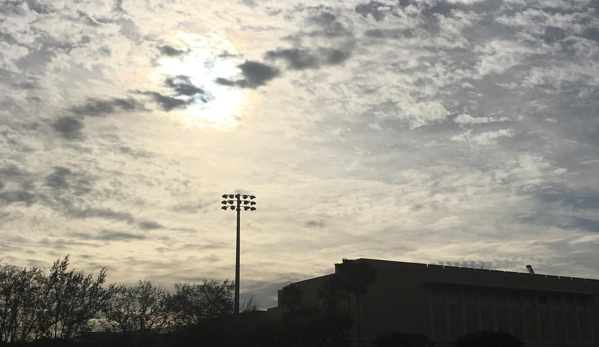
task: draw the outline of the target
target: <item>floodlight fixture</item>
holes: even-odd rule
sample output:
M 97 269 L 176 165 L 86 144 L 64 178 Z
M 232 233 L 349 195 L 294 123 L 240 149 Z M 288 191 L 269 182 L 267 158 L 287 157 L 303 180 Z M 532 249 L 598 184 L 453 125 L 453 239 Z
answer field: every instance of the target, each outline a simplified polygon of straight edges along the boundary
M 223 211 L 224 210 L 227 210 L 227 206 L 222 206 Z
M 228 194 L 224 194 L 223 193 L 222 198 L 226 199 L 228 196 Z
M 252 198 L 252 200 L 256 198 L 254 195 L 250 195 L 251 196 L 249 196 L 251 200 Z
M 232 199 L 232 198 L 236 197 L 232 194 L 229 194 L 228 197 Z

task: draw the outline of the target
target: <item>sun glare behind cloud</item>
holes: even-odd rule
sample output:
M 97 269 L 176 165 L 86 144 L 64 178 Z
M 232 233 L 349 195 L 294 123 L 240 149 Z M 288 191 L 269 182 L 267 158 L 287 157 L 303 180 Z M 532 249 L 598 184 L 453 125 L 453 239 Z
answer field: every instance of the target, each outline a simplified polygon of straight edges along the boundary
M 242 91 L 233 87 L 219 84 L 214 81 L 218 78 L 232 79 L 240 73 L 236 62 L 230 58 L 234 56 L 235 50 L 231 43 L 219 36 L 202 36 L 185 33 L 176 33 L 173 41 L 182 43 L 188 50 L 176 56 L 168 56 L 160 59 L 159 66 L 150 77 L 154 83 L 162 85 L 166 80 L 180 76 L 185 76 L 194 87 L 201 89 L 203 93 L 193 96 L 194 101 L 188 104 L 183 113 L 189 116 L 188 120 L 190 124 L 201 126 L 211 126 L 215 128 L 226 128 L 235 126 L 236 120 L 240 118 L 239 112 L 246 95 Z

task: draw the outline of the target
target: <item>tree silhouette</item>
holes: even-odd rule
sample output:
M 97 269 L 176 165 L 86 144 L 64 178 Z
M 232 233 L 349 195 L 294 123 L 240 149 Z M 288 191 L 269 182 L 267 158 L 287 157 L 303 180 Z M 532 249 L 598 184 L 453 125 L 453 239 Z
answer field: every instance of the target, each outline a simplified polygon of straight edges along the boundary
M 175 324 L 186 325 L 188 329 L 181 329 L 176 332 L 183 336 L 196 336 L 194 329 L 208 336 L 201 341 L 210 341 L 209 345 L 217 345 L 222 338 L 239 347 L 245 335 L 267 339 L 266 327 L 249 321 L 262 316 L 256 311 L 257 305 L 252 298 L 244 302 L 242 311 L 248 315 L 232 316 L 234 284 L 227 280 L 205 280 L 200 284 L 176 284 L 174 293 L 170 294 L 163 288 L 155 286 L 149 281 L 139 281 L 136 285 L 126 286 L 113 284 L 105 289 L 104 284 L 106 273 L 104 269 L 95 275 L 69 269 L 69 256 L 55 261 L 50 269 L 44 270 L 34 267 L 29 269 L 6 265 L 0 267 L 0 345 L 6 342 L 15 345 L 30 343 L 39 346 L 51 345 L 104 346 L 125 346 L 136 345 L 143 346 L 168 344 L 170 334 L 157 335 Z M 256 333 L 254 329 L 264 329 Z
M 10 266 L 5 266 L 0 269 L 0 340 L 9 342 L 24 341 L 29 341 L 35 338 L 37 327 L 36 321 L 38 315 L 37 310 L 40 288 L 42 283 L 43 275 L 40 269 L 34 267 L 30 270 L 24 269 L 20 269 Z
M 342 287 L 348 294 L 348 310 L 349 308 L 349 297 L 352 293 L 356 299 L 357 322 L 357 331 L 360 343 L 361 346 L 365 345 L 365 333 L 364 329 L 366 321 L 365 308 L 365 297 L 369 286 L 376 282 L 376 271 L 372 267 L 370 263 L 364 262 L 360 262 L 353 260 L 343 259 L 342 263 L 338 265 L 338 269 L 337 274 Z
M 116 331 L 128 336 L 135 336 L 143 340 L 147 340 L 149 336 L 156 334 L 162 329 L 166 327 L 169 321 L 169 317 L 166 304 L 167 300 L 166 291 L 159 287 L 154 286 L 150 281 L 140 281 L 134 286 L 128 287 L 121 285 L 117 286 L 113 285 L 109 288 L 110 294 L 110 298 L 103 310 L 105 318 L 105 322 Z
M 233 314 L 233 297 L 234 283 L 228 281 L 208 280 L 204 279 L 202 284 L 188 284 L 175 283 L 175 293 L 169 296 L 168 301 L 168 309 L 171 313 L 176 324 L 183 325 L 197 325 L 205 320 L 217 318 L 229 314 Z
M 517 337 L 503 331 L 494 331 L 487 330 L 465 335 L 459 338 L 456 347 L 521 347 L 522 343 Z
M 323 306 L 325 311 L 325 315 L 338 315 L 338 309 L 339 301 L 348 297 L 347 293 L 344 290 L 343 284 L 340 276 L 334 274 L 324 279 L 321 283 L 317 293 L 318 297 L 323 301 Z
M 281 302 L 286 311 L 292 314 L 300 311 L 303 306 L 303 295 L 301 289 L 295 285 L 291 284 L 282 288 Z
M 328 340 L 328 345 L 335 346 L 343 346 L 348 344 L 349 333 L 353 325 L 350 313 L 345 311 L 341 312 L 338 307 L 340 300 L 347 298 L 348 294 L 344 290 L 340 276 L 333 274 L 322 281 L 317 294 L 323 304 L 324 311 L 322 316 L 324 329 L 329 332 L 326 337 Z
M 435 344 L 426 336 L 421 334 L 407 332 L 409 333 L 393 333 L 381 335 L 377 336 L 372 342 L 374 346 L 379 347 L 431 347 Z
M 66 256 L 63 260 L 58 259 L 50 269 L 47 275 L 40 268 L 22 269 L 10 266 L 4 266 L 0 268 L 0 340 L 8 342 L 24 342 L 36 340 L 42 338 L 69 339 L 79 334 L 88 327 L 91 319 L 97 317 L 97 313 L 106 300 L 107 293 L 103 286 L 106 273 L 103 268 L 95 279 L 93 275 L 68 269 L 70 257 Z
M 68 339 L 79 333 L 97 313 L 106 301 L 108 294 L 102 287 L 107 273 L 103 268 L 95 279 L 91 274 L 86 275 L 82 272 L 77 272 L 73 270 L 68 271 L 69 255 L 62 260 L 57 260 L 53 265 L 42 287 L 42 294 L 44 298 L 46 314 L 42 314 L 40 324 L 41 330 L 50 329 L 43 335 L 58 339 Z
M 299 286 L 293 284 L 283 287 L 281 297 L 281 302 L 284 308 L 284 312 L 280 324 L 280 328 L 279 335 L 283 346 L 323 346 L 326 341 L 330 339 L 332 333 L 334 332 L 322 316 L 318 308 L 310 305 L 303 300 L 303 294 Z

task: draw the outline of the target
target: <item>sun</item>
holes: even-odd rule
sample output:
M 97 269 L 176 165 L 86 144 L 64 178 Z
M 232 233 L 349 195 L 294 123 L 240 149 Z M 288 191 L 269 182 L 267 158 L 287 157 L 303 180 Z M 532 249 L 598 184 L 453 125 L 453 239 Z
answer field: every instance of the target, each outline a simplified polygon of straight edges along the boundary
M 235 126 L 240 117 L 241 107 L 245 98 L 244 92 L 232 86 L 223 85 L 215 82 L 217 78 L 233 79 L 241 73 L 235 60 L 235 49 L 229 41 L 217 35 L 200 35 L 178 32 L 170 37 L 176 47 L 185 47 L 179 55 L 163 57 L 158 61 L 158 66 L 151 76 L 151 80 L 156 84 L 163 85 L 169 79 L 179 76 L 185 76 L 194 87 L 201 89 L 204 92 L 193 100 L 189 98 L 186 106 L 181 112 L 189 117 L 188 121 L 193 124 L 204 126 L 209 125 L 216 128 L 230 127 Z

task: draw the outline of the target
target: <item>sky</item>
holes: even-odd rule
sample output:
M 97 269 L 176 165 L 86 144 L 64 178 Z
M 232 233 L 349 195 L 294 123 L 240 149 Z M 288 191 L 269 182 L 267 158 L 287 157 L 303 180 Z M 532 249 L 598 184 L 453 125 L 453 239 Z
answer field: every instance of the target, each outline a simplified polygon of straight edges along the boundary
M 599 1 L 579 0 L 334 0 L 248 0 L 212 1 L 154 0 L 79 1 L 3 0 L 0 6 L 0 263 L 46 267 L 68 254 L 74 269 L 95 272 L 106 266 L 109 282 L 131 284 L 142 278 L 167 287 L 177 282 L 197 282 L 205 278 L 234 279 L 236 211 L 221 209 L 222 193 L 255 194 L 258 210 L 241 214 L 241 290 L 244 298 L 253 295 L 263 309 L 276 305 L 276 291 L 288 283 L 333 272 L 333 264 L 345 259 L 369 258 L 526 272 L 527 263 L 539 273 L 599 279 Z

